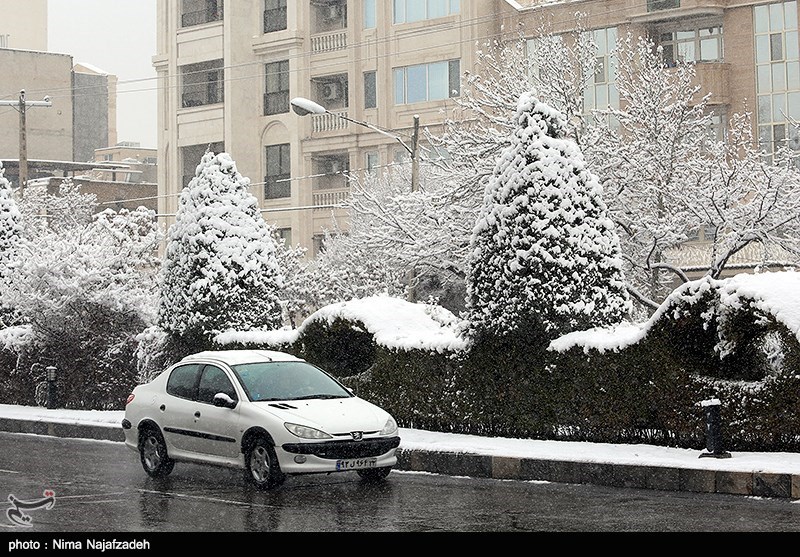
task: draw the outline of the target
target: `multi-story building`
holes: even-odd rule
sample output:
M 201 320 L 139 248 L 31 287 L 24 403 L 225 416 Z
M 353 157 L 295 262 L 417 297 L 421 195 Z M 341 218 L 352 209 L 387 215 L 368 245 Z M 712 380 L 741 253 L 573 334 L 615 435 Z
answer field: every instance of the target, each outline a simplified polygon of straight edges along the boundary
M 267 220 L 276 224 L 284 237 L 314 253 L 324 229 L 331 227 L 331 208 L 322 208 L 342 200 L 349 192 L 343 172 L 383 166 L 409 154 L 397 140 L 351 120 L 390 130 L 392 134 L 410 136 L 415 114 L 423 127 L 436 127 L 459 89 L 459 76 L 473 65 L 475 40 L 494 27 L 498 2 L 446 0 L 413 1 L 343 0 L 228 2 L 223 7 L 222 0 L 158 0 L 158 53 L 153 61 L 159 75 L 159 183 L 164 187 L 161 214 L 175 214 L 179 190 L 187 184 L 206 148 L 229 151 L 242 174 L 250 178 Z M 290 110 L 290 99 L 304 97 L 326 107 L 330 113 L 303 118 Z
M 242 173 L 249 177 L 267 218 L 284 231 L 284 235 L 314 252 L 315 240 L 331 223 L 331 210 L 324 208 L 349 194 L 342 170 L 369 169 L 394 162 L 406 154 L 396 140 L 356 122 L 366 122 L 399 135 L 409 135 L 414 115 L 419 115 L 423 127 L 437 128 L 459 93 L 459 76 L 474 68 L 476 45 L 492 38 L 515 40 L 520 27 L 534 33 L 542 20 L 549 21 L 555 32 L 571 31 L 576 25 L 575 12 L 581 12 L 597 43 L 601 69 L 586 92 L 586 108 L 604 108 L 619 102 L 614 83 L 613 45 L 624 33 L 647 34 L 663 47 L 666 61 L 689 60 L 697 62 L 697 78 L 705 92 L 711 92 L 711 105 L 722 135 L 726 117 L 747 107 L 755 111 L 754 126 L 763 146 L 769 151 L 783 141 L 800 147 L 800 135 L 788 122 L 800 118 L 800 56 L 798 52 L 797 0 L 589 0 L 565 2 L 526 0 L 336 0 L 229 2 L 223 7 L 223 0 L 158 0 L 158 53 L 153 60 L 159 76 L 159 154 L 160 214 L 174 215 L 179 191 L 187 183 L 206 148 L 230 152 Z M 304 97 L 324 106 L 329 112 L 303 119 L 289 109 L 291 98 Z
M 0 0 L 0 48 L 7 48 L 42 51 L 48 51 L 48 13 L 47 6 L 48 0 Z

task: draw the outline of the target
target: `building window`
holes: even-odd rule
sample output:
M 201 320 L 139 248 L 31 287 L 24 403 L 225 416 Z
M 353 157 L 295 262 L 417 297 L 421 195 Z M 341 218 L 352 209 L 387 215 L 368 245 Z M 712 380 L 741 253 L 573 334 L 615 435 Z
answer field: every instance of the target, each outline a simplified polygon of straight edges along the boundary
M 711 21 L 706 23 L 700 22 L 690 27 L 672 28 L 658 27 L 657 34 L 660 45 L 663 49 L 663 56 L 667 66 L 672 67 L 678 62 L 718 62 L 723 60 L 723 30 L 721 21 Z
M 292 245 L 292 230 L 289 226 L 288 228 L 278 228 L 276 231 L 277 236 L 284 242 L 284 245 L 288 247 Z
M 364 108 L 368 109 L 371 108 L 376 108 L 377 104 L 377 88 L 376 71 L 364 72 Z
M 408 23 L 430 19 L 440 18 L 448 15 L 460 13 L 461 0 L 393 0 L 393 22 L 396 24 Z
M 181 23 L 181 27 L 188 27 L 223 20 L 223 0 L 182 0 Z
M 265 0 L 264 19 L 264 33 L 268 33 L 287 29 L 287 0 Z
M 0 48 L 8 48 L 10 44 L 10 34 L 0 34 Z
M 210 144 L 201 144 L 182 147 L 181 150 L 182 186 L 186 186 L 196 175 L 197 168 L 202 159 L 203 155 L 208 151 L 215 153 L 220 153 L 225 152 L 225 147 L 224 142 L 217 142 Z
M 675 9 L 680 7 L 680 0 L 647 0 L 647 11 L 650 12 L 665 10 L 670 9 Z
M 365 156 L 365 169 L 367 173 L 374 174 L 379 166 L 379 154 L 376 152 L 368 152 Z
M 182 104 L 183 108 L 220 103 L 224 101 L 224 76 L 223 59 L 188 65 L 181 67 L 182 83 Z
M 266 175 L 264 181 L 264 195 L 265 199 L 275 199 L 291 197 L 291 171 L 290 148 L 289 144 L 276 145 L 266 146 Z
M 781 147 L 787 146 L 800 151 L 800 131 L 789 120 L 800 121 L 800 53 L 798 49 L 798 21 L 796 0 L 755 6 L 754 13 L 757 113 L 759 140 L 762 149 L 770 156 Z
M 604 109 L 619 106 L 619 97 L 616 85 L 616 60 L 612 54 L 616 46 L 617 34 L 616 28 L 607 28 L 591 31 L 596 47 L 596 63 L 594 79 L 589 82 L 584 92 L 584 111 L 587 115 L 594 109 Z
M 264 115 L 271 115 L 289 112 L 290 101 L 289 80 L 289 61 L 280 61 L 266 64 L 265 68 L 266 84 L 266 90 L 264 100 Z
M 376 10 L 376 0 L 363 0 L 364 11 L 363 15 L 364 19 L 364 29 L 371 29 L 375 28 L 377 23 Z
M 458 96 L 460 92 L 460 61 L 456 60 L 446 61 L 398 68 L 394 68 L 395 104 L 400 105 L 427 101 L 440 100 Z

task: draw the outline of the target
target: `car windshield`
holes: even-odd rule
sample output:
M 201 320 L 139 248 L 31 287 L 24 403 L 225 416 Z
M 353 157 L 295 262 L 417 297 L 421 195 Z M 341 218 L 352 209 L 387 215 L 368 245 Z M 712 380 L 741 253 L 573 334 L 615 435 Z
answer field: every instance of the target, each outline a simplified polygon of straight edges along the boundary
M 237 365 L 233 367 L 250 400 L 255 402 L 262 401 L 277 401 L 313 399 L 348 398 L 354 396 L 329 375 L 318 368 L 305 362 L 261 362 Z

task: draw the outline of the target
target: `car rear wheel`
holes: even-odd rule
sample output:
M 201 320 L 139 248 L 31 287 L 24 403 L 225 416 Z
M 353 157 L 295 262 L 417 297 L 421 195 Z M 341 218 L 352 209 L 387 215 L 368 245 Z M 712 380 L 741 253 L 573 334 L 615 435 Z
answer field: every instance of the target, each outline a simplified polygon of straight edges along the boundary
M 363 479 L 367 481 L 379 481 L 384 479 L 388 476 L 391 471 L 392 467 L 381 467 L 379 468 L 361 469 L 357 470 L 358 475 Z
M 270 442 L 265 437 L 259 437 L 250 445 L 245 454 L 246 474 L 246 479 L 254 486 L 258 489 L 264 490 L 273 488 L 283 483 L 285 479 L 285 475 L 281 472 L 274 449 Z
M 143 468 L 148 475 L 155 478 L 167 476 L 172 472 L 175 464 L 174 460 L 168 457 L 167 448 L 162 435 L 159 431 L 151 427 L 148 427 L 141 430 L 139 436 L 139 446 L 140 458 Z

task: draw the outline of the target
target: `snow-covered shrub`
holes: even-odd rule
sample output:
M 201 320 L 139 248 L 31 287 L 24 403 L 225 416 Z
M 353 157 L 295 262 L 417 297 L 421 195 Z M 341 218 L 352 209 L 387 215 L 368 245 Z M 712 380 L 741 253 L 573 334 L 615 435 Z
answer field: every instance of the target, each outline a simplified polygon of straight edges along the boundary
M 22 217 L 17 204 L 14 198 L 10 183 L 4 176 L 4 169 L 0 163 L 0 277 L 6 273 L 6 265 L 12 259 L 20 244 L 22 231 Z
M 372 366 L 362 374 L 342 379 L 359 396 L 377 404 L 391 413 L 401 427 L 440 431 L 480 434 L 489 432 L 484 424 L 477 420 L 472 410 L 475 405 L 473 397 L 481 394 L 463 388 L 461 368 L 463 352 L 390 348 L 378 345 L 375 350 Z
M 31 327 L 28 341 L 16 344 L 13 349 L 19 357 L 15 378 L 27 393 L 27 403 L 32 403 L 36 379 L 29 371 L 33 364 L 54 365 L 59 369 L 60 398 L 63 404 L 75 408 L 121 408 L 130 389 L 136 382 L 135 336 L 154 321 L 156 305 L 155 266 L 157 262 L 157 249 L 162 236 L 156 224 L 153 211 L 142 208 L 134 211 L 107 211 L 97 214 L 89 223 L 73 221 L 66 210 L 56 221 L 63 225 L 54 230 L 37 226 L 25 227 L 39 231 L 37 236 L 25 238 L 0 291 L 0 305 L 13 309 L 16 322 Z M 35 194 L 25 198 L 23 215 L 36 219 L 36 211 L 26 205 L 37 200 Z M 70 196 L 79 201 L 79 192 L 71 191 Z
M 195 176 L 181 194 L 175 222 L 169 229 L 169 239 L 162 268 L 161 300 L 158 325 L 183 345 L 186 351 L 197 351 L 211 346 L 215 335 L 228 330 L 244 331 L 251 329 L 277 328 L 281 327 L 281 307 L 277 292 L 284 281 L 276 259 L 276 247 L 269 227 L 262 217 L 257 200 L 249 191 L 249 180 L 238 172 L 235 163 L 227 153 L 216 154 L 209 152 L 202 157 Z
M 621 322 L 632 308 L 625 289 L 617 237 L 602 198 L 602 188 L 597 178 L 586 169 L 581 152 L 573 142 L 564 138 L 565 129 L 562 115 L 528 93 L 520 97 L 516 118 L 517 128 L 508 147 L 499 158 L 485 194 L 483 211 L 474 229 L 469 265 L 468 288 L 468 309 L 471 332 L 504 336 L 526 326 L 532 327 L 524 332 L 530 342 L 543 342 L 571 331 Z

